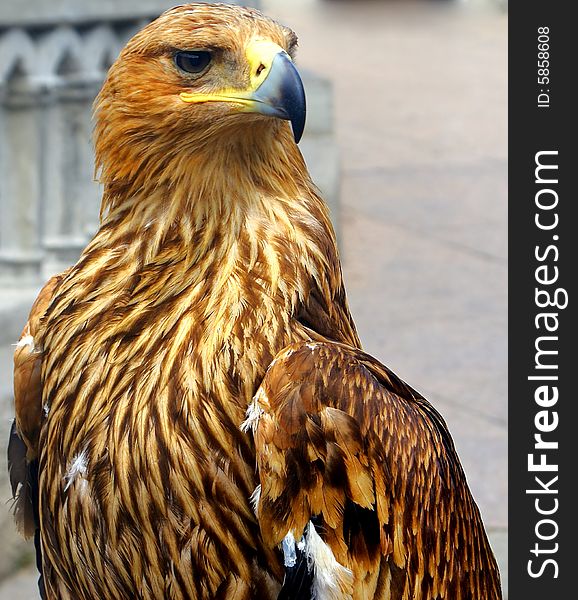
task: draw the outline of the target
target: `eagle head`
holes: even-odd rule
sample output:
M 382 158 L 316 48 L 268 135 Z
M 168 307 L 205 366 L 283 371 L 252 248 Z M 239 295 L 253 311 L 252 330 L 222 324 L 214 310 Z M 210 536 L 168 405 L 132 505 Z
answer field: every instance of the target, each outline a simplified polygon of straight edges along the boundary
M 298 40 L 292 31 L 252 9 L 222 4 L 194 3 L 173 8 L 145 27 L 130 40 L 111 68 L 95 104 L 96 127 L 95 138 L 97 161 L 104 183 L 132 181 L 140 173 L 163 171 L 157 157 L 165 157 L 164 163 L 172 157 L 180 161 L 201 154 L 216 155 L 216 145 L 237 146 L 241 142 L 247 151 L 254 145 L 252 141 L 291 135 L 299 142 L 305 124 L 305 97 L 301 79 L 292 61 Z M 153 165 L 149 159 L 153 154 L 156 159 Z

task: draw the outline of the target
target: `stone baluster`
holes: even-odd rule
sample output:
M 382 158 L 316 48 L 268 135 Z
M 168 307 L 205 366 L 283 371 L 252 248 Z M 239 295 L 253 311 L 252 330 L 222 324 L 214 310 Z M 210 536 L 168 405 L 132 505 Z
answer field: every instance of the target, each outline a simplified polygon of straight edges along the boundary
M 32 0 L 23 4 L 18 0 L 2 0 L 0 7 L 0 287 L 29 285 L 38 286 L 49 276 L 72 265 L 98 225 L 101 188 L 94 180 L 92 104 L 110 65 L 131 36 L 173 3 L 169 0 L 62 0 L 55 7 L 47 0 Z M 331 88 L 329 82 L 304 70 L 303 77 L 308 97 L 308 122 L 301 147 L 314 177 L 337 218 L 338 180 L 338 159 L 332 131 Z M 259 2 L 254 0 L 248 3 L 258 7 Z
M 108 68 L 128 39 L 157 14 L 146 17 L 73 25 L 29 25 L 0 29 L 0 282 L 1 286 L 35 284 L 73 263 L 97 227 L 101 189 L 94 179 L 91 106 Z
M 44 118 L 45 107 L 50 101 L 50 93 L 43 85 L 29 81 L 22 75 L 20 60 L 8 75 L 7 84 L 0 97 L 2 105 L 0 120 L 0 281 L 18 278 L 22 281 L 32 282 L 39 276 L 42 258 L 41 233 L 43 155 L 43 140 L 46 130 Z

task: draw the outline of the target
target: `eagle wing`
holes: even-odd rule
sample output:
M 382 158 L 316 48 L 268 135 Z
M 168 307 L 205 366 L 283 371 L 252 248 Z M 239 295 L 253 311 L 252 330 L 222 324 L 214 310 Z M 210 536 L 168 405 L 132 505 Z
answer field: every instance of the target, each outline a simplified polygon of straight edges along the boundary
M 41 372 L 43 353 L 38 341 L 43 316 L 65 274 L 52 276 L 41 290 L 30 312 L 28 320 L 23 330 L 14 352 L 14 389 L 15 419 L 11 429 L 8 447 L 8 466 L 12 493 L 15 500 L 14 511 L 17 528 L 26 538 L 33 535 L 38 526 L 36 511 L 36 501 L 38 484 L 37 461 L 39 437 L 43 414 L 42 399 Z
M 478 598 L 499 598 L 499 575 L 474 501 L 471 496 L 451 438 L 443 419 L 421 395 L 372 357 L 350 346 L 332 342 L 312 342 L 292 345 L 279 354 L 269 368 L 248 411 L 245 429 L 253 429 L 260 483 L 255 495 L 255 509 L 263 537 L 270 546 L 281 545 L 284 553 L 286 575 L 282 598 L 305 598 L 302 588 L 310 584 L 312 598 Z

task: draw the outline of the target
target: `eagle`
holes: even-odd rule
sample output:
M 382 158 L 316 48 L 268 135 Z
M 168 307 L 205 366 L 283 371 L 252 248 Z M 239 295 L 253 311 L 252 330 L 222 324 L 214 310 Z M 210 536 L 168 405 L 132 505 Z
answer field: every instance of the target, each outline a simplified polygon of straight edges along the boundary
M 500 600 L 500 577 L 482 522 L 445 422 L 431 404 L 384 365 L 364 352 L 348 307 L 336 242 L 327 208 L 311 179 L 297 145 L 305 124 L 305 97 L 301 79 L 293 61 L 298 40 L 292 31 L 253 9 L 221 4 L 192 3 L 169 10 L 134 35 L 111 68 L 95 103 L 95 152 L 103 194 L 99 229 L 73 266 L 48 281 L 33 306 L 14 354 L 15 417 L 8 452 L 17 527 L 26 536 L 34 536 L 40 573 L 39 593 L 48 600 L 314 599 L 319 600 Z

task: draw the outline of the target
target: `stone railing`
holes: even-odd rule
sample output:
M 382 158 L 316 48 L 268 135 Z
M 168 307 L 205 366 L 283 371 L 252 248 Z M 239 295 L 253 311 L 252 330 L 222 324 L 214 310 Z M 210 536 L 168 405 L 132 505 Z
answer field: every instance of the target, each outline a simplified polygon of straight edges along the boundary
M 95 229 L 99 202 L 99 188 L 93 181 L 93 158 L 91 142 L 91 105 L 108 68 L 130 36 L 147 22 L 143 19 L 104 23 L 98 22 L 77 27 L 70 25 L 48 27 L 11 27 L 0 34 L 0 281 L 34 281 L 73 261 Z
M 112 0 L 62 0 L 54 7 L 42 0 L 32 0 L 24 5 L 14 0 L 2 0 L 8 2 L 0 11 L 0 286 L 34 285 L 74 262 L 97 226 L 101 191 L 93 176 L 93 163 L 91 105 L 108 68 L 128 39 L 140 28 L 174 2 L 158 0 L 123 1 L 115 11 Z M 309 116 L 302 147 L 314 176 L 331 204 L 335 204 L 337 195 L 337 161 L 332 137 L 331 110 L 331 91 L 327 82 L 306 72 L 303 79 L 308 90 Z M 41 10 L 35 15 L 29 4 L 36 4 Z M 8 18 L 3 13 L 11 4 L 13 9 Z

